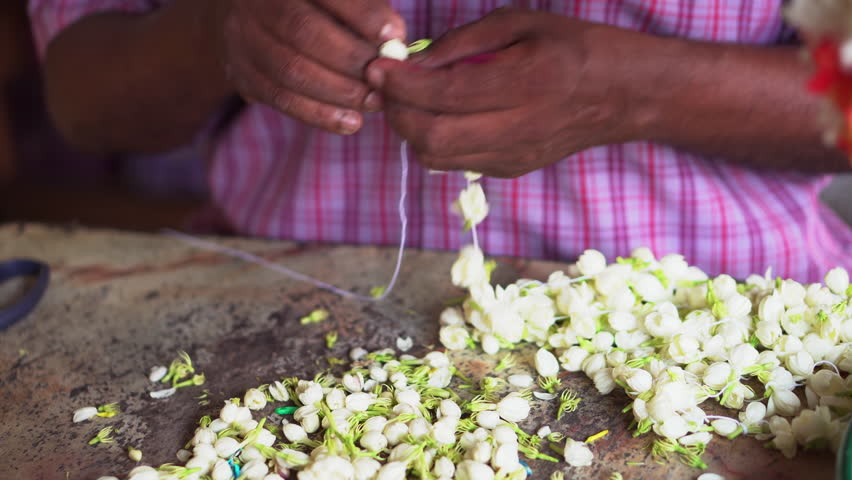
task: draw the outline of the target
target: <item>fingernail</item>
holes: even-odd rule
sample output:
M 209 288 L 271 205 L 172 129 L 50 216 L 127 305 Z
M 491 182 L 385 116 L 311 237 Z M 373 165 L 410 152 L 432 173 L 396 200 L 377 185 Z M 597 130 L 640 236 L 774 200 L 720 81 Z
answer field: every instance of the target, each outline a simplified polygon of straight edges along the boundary
M 349 135 L 355 133 L 360 128 L 361 122 L 360 115 L 352 111 L 342 111 L 340 114 L 339 123 L 340 132 L 345 135 Z
M 402 39 L 404 35 L 402 31 L 395 25 L 391 23 L 387 23 L 389 24 L 384 25 L 380 31 L 380 40 L 385 41 L 396 39 Z
M 378 89 L 382 87 L 384 83 L 385 77 L 385 73 L 381 68 L 373 67 L 368 69 L 367 74 L 367 79 L 369 84 L 373 87 Z
M 367 111 L 372 112 L 379 112 L 382 107 L 382 101 L 381 96 L 376 92 L 374 91 L 369 93 L 365 99 L 364 104 Z

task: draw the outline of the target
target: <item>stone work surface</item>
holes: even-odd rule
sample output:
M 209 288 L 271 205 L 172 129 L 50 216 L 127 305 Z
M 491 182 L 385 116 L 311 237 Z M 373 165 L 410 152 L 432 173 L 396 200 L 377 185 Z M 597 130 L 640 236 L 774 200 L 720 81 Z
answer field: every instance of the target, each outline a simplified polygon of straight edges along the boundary
M 410 336 L 416 341 L 412 353 L 421 354 L 437 344 L 437 317 L 445 302 L 463 294 L 448 282 L 454 252 L 407 251 L 397 290 L 381 304 L 345 299 L 247 263 L 188 246 L 169 236 L 22 224 L 0 226 L 0 259 L 31 257 L 48 262 L 52 269 L 51 285 L 40 306 L 29 316 L 0 335 L 0 478 L 35 480 L 91 480 L 109 474 L 121 477 L 135 465 L 126 455 L 127 445 L 142 449 L 144 464 L 175 462 L 174 454 L 190 437 L 198 417 L 217 412 L 225 399 L 240 395 L 247 388 L 285 376 L 309 377 L 328 368 L 327 356 L 345 358 L 353 346 L 375 349 L 394 346 L 397 336 Z M 522 427 L 531 432 L 545 424 L 578 440 L 608 428 L 611 433 L 594 444 L 595 464 L 585 469 L 572 469 L 564 463 L 531 462 L 535 478 L 546 479 L 555 468 L 565 470 L 567 478 L 605 479 L 618 470 L 627 479 L 696 478 L 701 472 L 675 462 L 656 465 L 645 447 L 649 437 L 633 438 L 627 428 L 630 417 L 620 412 L 628 400 L 622 395 L 600 396 L 583 374 L 571 374 L 562 383 L 576 390 L 584 400 L 577 411 L 555 421 L 556 402 L 540 402 Z M 224 244 L 241 248 L 341 287 L 367 294 L 372 287 L 386 283 L 397 255 L 393 248 L 306 245 L 258 240 L 220 239 Z M 753 439 L 716 439 L 712 442 L 705 457 L 712 471 L 733 479 L 776 479 L 831 478 L 834 459 L 830 454 L 806 453 L 791 461 Z M 206 385 L 182 389 L 169 399 L 152 400 L 147 392 L 160 388 L 146 378 L 150 366 L 167 365 L 181 349 L 187 351 L 207 378 Z M 509 283 L 520 276 L 543 279 L 560 265 L 503 258 L 495 279 Z M 119 401 L 122 413 L 114 418 L 71 424 L 72 414 L 76 408 Z M 453 356 L 468 374 L 478 377 L 491 372 L 500 357 L 468 351 Z M 86 442 L 107 424 L 119 428 L 115 443 L 90 447 Z M 326 309 L 331 317 L 320 324 L 302 326 L 298 319 L 318 308 Z M 0 286 L 0 304 L 10 301 L 21 284 Z M 326 350 L 324 336 L 338 330 L 340 339 L 332 351 Z M 209 405 L 200 405 L 197 396 L 209 389 Z M 627 466 L 625 462 L 645 462 L 645 466 Z

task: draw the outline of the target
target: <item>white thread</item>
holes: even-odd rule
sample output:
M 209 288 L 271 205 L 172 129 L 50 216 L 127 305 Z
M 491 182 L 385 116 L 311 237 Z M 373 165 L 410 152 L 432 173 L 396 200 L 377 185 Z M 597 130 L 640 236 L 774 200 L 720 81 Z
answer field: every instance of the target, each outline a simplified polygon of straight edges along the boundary
M 814 365 L 814 369 L 815 368 L 822 365 L 830 365 L 837 375 L 840 375 L 838 367 L 833 363 L 827 360 L 823 360 L 823 361 L 816 362 Z
M 369 297 L 346 290 L 274 263 L 248 252 L 225 246 L 174 230 L 165 230 L 165 233 L 187 244 L 207 250 L 216 252 L 258 265 L 294 279 L 308 283 L 341 296 L 371 302 L 383 300 L 391 293 L 395 286 L 401 269 L 406 241 L 408 220 L 405 205 L 407 194 L 407 188 L 409 169 L 407 150 L 408 146 L 407 141 L 402 141 L 400 149 L 400 158 L 401 164 L 400 195 L 398 208 L 401 225 L 400 243 L 395 267 L 390 280 L 384 292 L 379 297 Z

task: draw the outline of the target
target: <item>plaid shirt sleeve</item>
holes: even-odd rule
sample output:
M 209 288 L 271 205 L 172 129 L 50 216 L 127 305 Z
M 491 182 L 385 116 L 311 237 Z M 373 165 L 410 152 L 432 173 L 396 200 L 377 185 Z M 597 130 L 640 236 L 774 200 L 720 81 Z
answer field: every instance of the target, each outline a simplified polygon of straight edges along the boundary
M 67 27 L 81 19 L 93 14 L 110 11 L 133 12 L 146 12 L 158 8 L 158 2 L 151 0 L 30 0 L 28 6 L 32 29 L 38 53 L 43 56 L 47 46 L 52 39 Z

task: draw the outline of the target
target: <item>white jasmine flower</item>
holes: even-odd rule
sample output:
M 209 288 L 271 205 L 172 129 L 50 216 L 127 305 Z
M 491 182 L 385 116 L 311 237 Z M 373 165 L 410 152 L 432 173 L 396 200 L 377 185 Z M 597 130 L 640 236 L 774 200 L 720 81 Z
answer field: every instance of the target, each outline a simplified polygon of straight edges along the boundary
M 400 443 L 403 439 L 408 433 L 408 429 L 407 425 L 401 422 L 393 422 L 395 423 L 390 423 L 385 427 L 383 432 L 388 441 L 389 446 L 395 446 Z
M 403 352 L 409 351 L 413 346 L 413 340 L 410 336 L 408 337 L 398 337 L 396 340 L 396 345 L 399 350 Z
M 825 275 L 824 280 L 825 285 L 834 293 L 838 295 L 845 296 L 850 283 L 848 271 L 841 267 L 833 268 Z
M 221 458 L 228 458 L 232 456 L 239 448 L 239 442 L 235 439 L 231 437 L 223 437 L 218 439 L 214 445 L 217 455 Z
M 572 372 L 579 372 L 582 368 L 582 364 L 590 354 L 587 350 L 577 346 L 573 346 L 561 354 L 559 359 L 563 368 L 567 371 Z
M 283 426 L 282 430 L 284 435 L 290 443 L 299 443 L 307 439 L 307 432 L 301 425 L 293 423 L 288 424 Z
M 519 394 L 515 392 L 511 392 L 497 404 L 497 413 L 504 419 L 511 422 L 520 422 L 528 417 L 530 410 L 529 402 Z
M 683 436 L 678 439 L 678 442 L 682 445 L 686 446 L 691 445 L 697 445 L 701 444 L 706 445 L 712 440 L 712 434 L 709 432 L 703 431 Z
M 567 438 L 565 443 L 564 454 L 565 459 L 568 464 L 574 467 L 583 467 L 591 465 L 594 456 L 588 446 L 584 443 Z
M 791 355 L 786 359 L 785 364 L 792 374 L 804 377 L 811 375 L 815 363 L 812 356 L 806 351 L 800 351 Z
M 830 411 L 828 407 L 818 407 L 814 410 L 804 410 L 795 418 L 791 422 L 792 431 L 799 444 L 804 445 L 819 439 L 827 439 L 831 437 L 833 428 Z
M 230 426 L 230 424 L 222 420 L 221 418 L 217 418 L 212 421 L 209 427 L 213 432 L 218 433 Z
M 654 425 L 654 431 L 659 435 L 669 439 L 676 440 L 689 432 L 689 427 L 686 421 L 680 415 L 671 415 L 665 419 L 662 423 L 658 423 Z
M 498 426 L 492 431 L 492 435 L 496 443 L 501 445 L 504 444 L 512 444 L 516 445 L 518 442 L 518 438 L 516 433 L 509 425 L 503 424 Z
M 483 221 L 488 216 L 489 208 L 483 189 L 480 183 L 471 183 L 461 192 L 458 199 L 453 206 L 455 211 L 460 214 L 466 223 L 466 227 L 474 227 Z
M 760 353 L 759 358 L 757 363 L 761 365 L 769 364 L 773 368 L 779 367 L 781 363 L 777 355 L 774 351 L 770 350 L 765 350 Z
M 189 451 L 185 449 L 181 449 L 176 453 L 176 457 L 180 462 L 184 463 L 188 461 L 192 456 L 192 452 Z
M 233 473 L 231 467 L 226 460 L 222 459 L 218 459 L 213 466 L 211 476 L 212 480 L 229 480 L 233 479 Z
M 487 273 L 485 267 L 484 255 L 480 249 L 472 245 L 467 245 L 461 251 L 459 257 L 453 265 L 451 271 L 452 283 L 456 286 L 463 288 L 468 288 L 472 286 L 482 284 L 487 282 Z
M 379 451 L 387 447 L 388 443 L 387 439 L 380 431 L 369 431 L 361 437 L 359 444 L 364 448 L 370 451 Z
M 479 441 L 467 450 L 465 456 L 468 460 L 472 460 L 479 463 L 487 463 L 491 461 L 492 447 L 490 443 L 486 441 Z
M 312 381 L 299 380 L 296 389 L 296 393 L 299 400 L 303 405 L 312 405 L 323 400 L 323 390 L 321 385 Z
M 342 376 L 341 383 L 345 389 L 353 393 L 362 392 L 364 387 L 364 381 L 362 373 L 347 373 Z
M 494 473 L 490 466 L 483 463 L 470 460 L 465 460 L 458 464 L 455 474 L 454 480 L 494 480 Z
M 88 420 L 94 417 L 99 413 L 97 407 L 84 407 L 75 411 L 73 417 L 73 423 L 80 423 Z
M 624 378 L 625 382 L 629 388 L 631 393 L 640 394 L 650 390 L 652 386 L 653 380 L 649 372 L 641 369 L 634 369 Z
M 531 386 L 534 382 L 533 376 L 521 374 L 517 374 L 515 375 L 509 375 L 508 380 L 509 384 L 521 388 L 527 388 Z
M 611 328 L 617 332 L 634 330 L 638 326 L 636 318 L 632 313 L 623 311 L 616 311 L 608 314 L 608 322 Z
M 456 326 L 447 326 L 440 329 L 439 337 L 442 344 L 449 350 L 462 350 L 466 348 L 470 337 L 468 332 L 464 327 Z
M 493 355 L 497 353 L 500 349 L 500 344 L 498 339 L 493 335 L 486 333 L 481 336 L 481 346 L 483 350 L 486 354 Z
M 788 279 L 782 282 L 780 289 L 778 291 L 786 307 L 795 307 L 793 306 L 803 305 L 806 292 L 805 288 L 797 282 Z
M 765 320 L 757 323 L 755 334 L 762 345 L 768 348 L 772 348 L 777 341 L 783 334 L 780 324 L 773 321 L 765 321 Z
M 364 423 L 364 430 L 368 432 L 371 431 L 380 431 L 380 432 L 384 429 L 388 422 L 387 418 L 383 416 L 375 416 L 367 419 Z
M 606 258 L 602 253 L 596 250 L 589 249 L 584 251 L 578 259 L 576 265 L 582 275 L 587 276 L 594 276 L 604 271 L 607 266 Z
M 634 290 L 636 291 L 643 300 L 654 303 L 661 302 L 669 297 L 670 293 L 662 284 L 656 276 L 646 273 L 640 273 L 632 282 Z
M 720 403 L 724 406 L 730 408 L 737 409 L 737 410 L 741 409 L 746 399 L 754 398 L 754 392 L 738 381 L 731 386 L 729 391 L 727 391 L 727 397 Z
M 610 393 L 615 389 L 616 385 L 612 375 L 612 368 L 604 368 L 595 372 L 592 378 L 596 388 L 601 394 L 606 395 Z
M 690 335 L 684 334 L 678 334 L 673 337 L 666 351 L 669 357 L 679 363 L 689 363 L 698 360 L 701 356 L 699 341 Z
M 373 404 L 374 400 L 372 395 L 364 392 L 357 392 L 346 396 L 344 404 L 345 408 L 353 412 L 364 412 Z
M 672 336 L 678 332 L 681 326 L 681 322 L 677 315 L 668 314 L 655 311 L 646 316 L 644 322 L 645 329 L 653 336 L 667 338 Z
M 821 396 L 825 396 L 834 395 L 846 389 L 843 378 L 832 370 L 819 370 L 807 379 L 808 386 L 817 394 Z
M 718 434 L 722 436 L 728 436 L 733 434 L 739 427 L 739 426 L 734 420 L 726 418 L 722 418 L 711 421 L 711 425 Z
M 286 387 L 279 381 L 275 381 L 269 385 L 268 390 L 269 393 L 275 401 L 283 402 L 289 401 L 289 393 Z
M 615 334 L 615 343 L 617 347 L 629 351 L 633 351 L 639 348 L 641 344 L 651 339 L 648 335 L 639 330 L 634 330 L 629 332 L 625 331 L 620 331 Z
M 201 444 L 213 444 L 218 438 L 216 434 L 212 429 L 199 427 L 197 428 L 193 437 L 190 443 L 195 446 Z
M 407 45 L 399 39 L 393 39 L 382 44 L 379 50 L 379 57 L 388 58 L 400 61 L 408 60 L 409 54 Z
M 158 382 L 163 379 L 168 372 L 168 370 L 165 366 L 154 366 L 150 369 L 148 378 L 152 382 Z
M 739 417 L 742 422 L 747 425 L 757 425 L 761 423 L 765 417 L 767 412 L 766 406 L 760 402 L 751 402 L 746 408 L 744 412 L 740 412 Z
M 512 344 L 522 340 L 525 325 L 523 321 L 511 305 L 499 303 L 487 307 L 482 319 L 487 330 L 501 337 Z
M 636 247 L 631 253 L 631 258 L 637 259 L 643 262 L 652 264 L 656 263 L 656 258 L 653 253 L 651 249 L 647 247 Z
M 443 456 L 436 459 L 433 468 L 432 473 L 440 478 L 452 478 L 455 473 L 455 464 L 448 458 Z
M 797 448 L 797 442 L 792 432 L 781 432 L 777 435 L 776 435 L 772 442 L 775 447 L 780 450 L 785 457 L 791 459 L 795 456 Z
M 435 388 L 444 388 L 448 387 L 452 380 L 453 375 L 452 370 L 448 367 L 442 367 L 435 370 L 429 374 L 428 385 Z
M 801 402 L 797 395 L 793 391 L 785 390 L 773 390 L 768 402 L 768 409 L 769 414 L 776 414 L 786 416 L 793 416 L 798 412 L 801 406 Z
M 325 398 L 325 402 L 328 407 L 333 410 L 341 409 L 345 407 L 346 399 L 346 395 L 343 390 L 337 388 L 333 388 L 327 393 Z
M 726 300 L 733 295 L 737 293 L 737 285 L 735 280 L 731 276 L 722 274 L 715 278 L 712 283 L 715 292 L 718 298 L 723 301 Z
M 377 382 L 382 383 L 386 382 L 388 379 L 388 375 L 387 371 L 382 368 L 378 366 L 372 366 L 369 371 L 370 377 Z
M 351 350 L 349 354 L 350 359 L 354 362 L 359 361 L 366 357 L 368 353 L 365 349 L 360 347 L 356 347 Z
M 495 428 L 501 420 L 499 414 L 495 411 L 485 411 L 479 412 L 476 416 L 476 421 L 479 426 L 486 428 L 490 430 Z
M 456 442 L 455 434 L 458 423 L 458 419 L 453 417 L 444 417 L 432 425 L 432 437 L 439 445 L 450 445 Z
M 535 356 L 535 366 L 539 375 L 543 377 L 550 377 L 558 375 L 559 371 L 559 364 L 555 356 L 547 350 L 543 349 L 539 349 Z
M 491 461 L 492 466 L 499 471 L 501 469 L 509 471 L 515 470 L 520 466 L 517 445 L 503 444 L 493 450 Z
M 799 338 L 789 335 L 783 335 L 778 341 L 773 349 L 779 358 L 783 360 L 789 356 L 803 350 L 803 344 Z
M 264 459 L 260 460 L 253 460 L 242 466 L 241 473 L 241 477 L 243 477 L 247 480 L 262 480 L 264 476 L 266 476 L 269 471 Z
M 423 418 L 417 418 L 408 422 L 409 433 L 413 437 L 415 441 L 419 441 L 430 433 L 431 426 L 429 422 Z
M 738 318 L 746 317 L 750 314 L 752 307 L 751 301 L 746 297 L 737 293 L 734 293 L 724 301 L 727 312 L 729 317 Z
M 668 254 L 661 258 L 659 262 L 665 276 L 672 282 L 676 283 L 688 274 L 689 266 L 682 255 L 676 254 Z
M 606 359 L 604 355 L 599 353 L 590 356 L 585 359 L 582 363 L 582 369 L 586 375 L 590 378 L 592 378 L 596 372 L 606 367 Z
M 628 356 L 626 351 L 620 350 L 612 350 L 607 352 L 605 356 L 607 365 L 611 367 L 615 367 L 623 365 L 624 363 L 628 361 Z
M 612 333 L 605 331 L 597 332 L 592 339 L 592 347 L 595 351 L 600 352 L 609 352 L 611 349 L 614 341 L 614 337 Z
M 254 410 L 258 410 L 262 409 L 266 406 L 267 400 L 265 394 L 256 388 L 252 388 L 247 390 L 245 394 L 243 399 L 244 403 L 249 409 Z
M 261 453 L 255 446 L 251 445 L 246 447 L 240 452 L 239 457 L 244 463 L 254 460 L 266 458 Z
M 741 344 L 730 350 L 728 362 L 735 372 L 741 372 L 747 368 L 754 366 L 757 362 L 759 357 L 759 353 L 751 344 Z
M 356 458 L 352 463 L 354 470 L 354 480 L 371 480 L 375 476 L 382 466 L 380 462 L 372 458 L 362 456 Z
M 629 313 L 636 303 L 636 298 L 631 289 L 627 285 L 623 285 L 610 293 L 606 298 L 605 303 L 608 309 L 608 310 L 621 313 Z
M 423 358 L 424 364 L 429 366 L 433 368 L 441 368 L 450 367 L 451 363 L 448 356 L 444 353 L 439 351 L 431 351 Z

